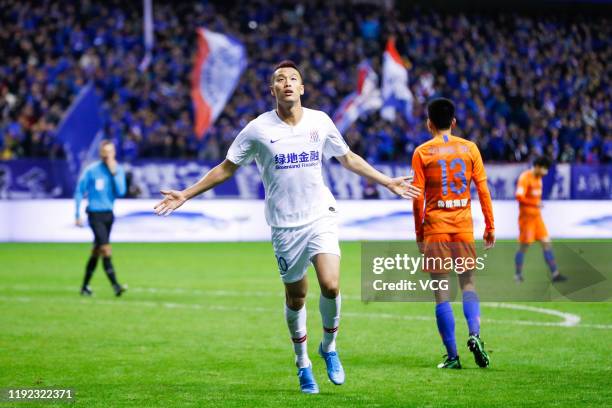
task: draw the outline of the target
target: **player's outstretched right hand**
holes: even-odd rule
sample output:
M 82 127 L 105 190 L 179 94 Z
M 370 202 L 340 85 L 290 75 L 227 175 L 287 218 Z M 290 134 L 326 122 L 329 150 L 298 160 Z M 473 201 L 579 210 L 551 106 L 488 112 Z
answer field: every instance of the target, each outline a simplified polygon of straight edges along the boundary
M 399 196 L 405 199 L 411 199 L 418 198 L 421 194 L 421 190 L 411 184 L 413 180 L 413 175 L 408 175 L 410 176 L 405 176 L 393 178 L 390 181 L 386 186 L 390 191 Z
M 180 207 L 187 199 L 184 194 L 180 191 L 172 190 L 161 190 L 160 193 L 164 195 L 164 199 L 154 206 L 155 213 L 158 215 L 168 216 L 176 209 Z

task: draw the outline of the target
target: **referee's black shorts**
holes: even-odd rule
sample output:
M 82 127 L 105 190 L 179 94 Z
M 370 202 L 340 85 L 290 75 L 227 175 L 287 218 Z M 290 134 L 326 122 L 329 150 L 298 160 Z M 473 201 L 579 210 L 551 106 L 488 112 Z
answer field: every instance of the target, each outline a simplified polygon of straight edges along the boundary
M 113 222 L 114 220 L 114 216 L 112 211 L 104 211 L 102 212 L 88 212 L 88 218 L 89 224 L 94 234 L 94 245 L 99 246 L 109 244 L 109 240 Z

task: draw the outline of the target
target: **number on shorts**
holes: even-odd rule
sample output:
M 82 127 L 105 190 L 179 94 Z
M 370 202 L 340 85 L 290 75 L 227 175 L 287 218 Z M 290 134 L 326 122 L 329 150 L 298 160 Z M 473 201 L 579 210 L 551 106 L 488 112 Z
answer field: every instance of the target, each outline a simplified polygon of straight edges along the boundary
M 276 256 L 278 265 L 279 266 L 279 270 L 283 272 L 287 272 L 288 266 L 286 260 L 281 256 Z

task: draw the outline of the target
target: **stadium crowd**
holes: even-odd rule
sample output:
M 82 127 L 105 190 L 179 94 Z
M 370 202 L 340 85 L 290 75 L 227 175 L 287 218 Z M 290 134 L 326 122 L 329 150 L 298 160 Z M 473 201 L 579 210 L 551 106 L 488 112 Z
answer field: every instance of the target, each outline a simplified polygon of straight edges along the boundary
M 612 163 L 612 129 L 611 94 L 612 25 L 609 18 L 547 16 L 452 14 L 416 9 L 408 16 L 373 6 L 305 1 L 260 0 L 234 7 L 220 2 L 154 2 L 155 44 L 152 63 L 143 73 L 138 68 L 143 56 L 141 2 L 103 1 L 0 1 L 0 159 L 27 157 L 63 157 L 62 148 L 54 136 L 63 114 L 85 83 L 93 81 L 104 98 L 105 136 L 117 142 L 119 158 L 127 162 L 139 158 L 196 158 L 215 161 L 222 158 L 233 138 L 248 121 L 272 107 L 273 99 L 267 90 L 272 66 L 281 59 L 291 58 L 301 65 L 307 90 L 302 104 L 333 114 L 343 97 L 355 89 L 357 63 L 368 57 L 379 74 L 387 36 L 395 35 L 399 52 L 406 59 L 414 101 L 412 115 L 388 123 L 376 112 L 358 120 L 344 135 L 354 151 L 374 161 L 408 161 L 414 148 L 429 137 L 424 120 L 426 99 L 440 95 L 454 99 L 457 106 L 458 133 L 478 143 L 486 161 L 522 162 L 542 153 L 559 162 Z M 195 47 L 195 28 L 201 26 L 233 35 L 246 45 L 250 63 L 227 107 L 204 139 L 198 140 L 192 132 L 190 78 Z

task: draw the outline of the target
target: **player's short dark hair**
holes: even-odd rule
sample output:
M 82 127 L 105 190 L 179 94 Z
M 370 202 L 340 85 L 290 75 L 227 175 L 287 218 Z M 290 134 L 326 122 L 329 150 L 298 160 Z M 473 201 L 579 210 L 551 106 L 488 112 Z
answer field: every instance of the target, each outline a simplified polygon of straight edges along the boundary
M 551 161 L 548 157 L 544 156 L 539 156 L 533 161 L 533 165 L 538 167 L 542 167 L 548 169 L 552 166 L 552 162 Z
M 285 68 L 291 68 L 295 69 L 298 73 L 302 82 L 303 82 L 303 76 L 298 66 L 294 61 L 290 60 L 283 60 L 274 66 L 272 71 L 271 78 L 271 82 L 272 82 L 274 74 L 278 69 Z
M 428 117 L 437 129 L 449 129 L 455 114 L 455 106 L 453 102 L 449 99 L 445 98 L 437 98 L 428 103 L 427 109 Z

